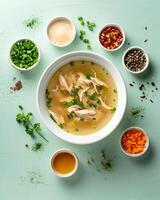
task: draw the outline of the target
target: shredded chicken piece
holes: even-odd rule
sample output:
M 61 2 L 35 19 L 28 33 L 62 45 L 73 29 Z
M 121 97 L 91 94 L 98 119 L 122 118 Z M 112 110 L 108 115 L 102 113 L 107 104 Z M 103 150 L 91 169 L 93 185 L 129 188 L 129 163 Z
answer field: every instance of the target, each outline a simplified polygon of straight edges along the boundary
M 73 74 L 71 71 L 70 73 L 65 75 L 65 79 L 66 79 L 70 87 L 71 87 L 72 84 L 72 87 L 75 83 L 77 79 L 76 74 Z
M 68 102 L 73 100 L 74 99 L 70 96 L 66 97 L 62 97 L 60 100 L 60 102 L 64 103 L 66 100 Z
M 84 93 L 90 88 L 88 87 L 83 89 L 78 93 L 80 101 L 82 101 Z
M 52 92 L 58 92 L 59 90 L 59 86 L 58 88 L 57 84 L 55 89 L 52 89 Z
M 58 125 L 65 123 L 64 122 L 64 118 L 60 115 L 56 115 L 53 111 L 49 110 L 48 111 L 50 115 L 51 115 Z
M 113 107 L 106 105 L 103 101 L 101 97 L 99 97 L 99 99 L 101 103 L 101 105 L 105 108 L 109 110 L 113 109 Z
M 107 84 L 95 77 L 91 77 L 92 83 L 98 86 L 104 86 L 108 88 Z
M 81 109 L 78 105 L 72 105 L 74 106 L 70 106 L 68 109 L 69 114 L 70 113 Z
M 98 94 L 98 91 L 96 86 L 97 85 L 92 82 L 94 89 Z
M 65 74 L 64 77 L 66 80 L 68 84 L 68 88 L 70 92 L 71 92 L 71 91 L 75 84 L 76 80 L 76 75 L 71 72 L 72 73 L 67 74 L 69 75 Z
M 78 73 L 79 77 L 77 80 L 82 84 L 87 85 L 91 83 L 92 81 L 86 78 L 84 74 L 80 72 Z
M 66 80 L 62 74 L 60 74 L 59 79 L 60 85 L 66 90 L 70 93 L 71 91 L 70 87 L 68 85 Z
M 81 109 L 83 110 L 78 110 L 73 112 L 75 113 L 77 117 L 85 119 L 93 119 L 94 118 L 96 114 L 96 110 L 90 109 Z

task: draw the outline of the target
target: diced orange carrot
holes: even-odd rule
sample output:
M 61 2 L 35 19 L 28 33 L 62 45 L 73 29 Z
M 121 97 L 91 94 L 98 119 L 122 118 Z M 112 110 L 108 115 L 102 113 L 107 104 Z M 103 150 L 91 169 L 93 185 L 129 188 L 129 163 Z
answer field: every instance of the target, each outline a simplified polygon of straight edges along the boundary
M 141 130 L 135 129 L 131 130 L 130 130 L 125 133 L 122 137 L 121 143 L 124 150 L 129 153 L 135 154 L 143 152 L 144 149 L 146 144 L 146 137 L 144 133 Z

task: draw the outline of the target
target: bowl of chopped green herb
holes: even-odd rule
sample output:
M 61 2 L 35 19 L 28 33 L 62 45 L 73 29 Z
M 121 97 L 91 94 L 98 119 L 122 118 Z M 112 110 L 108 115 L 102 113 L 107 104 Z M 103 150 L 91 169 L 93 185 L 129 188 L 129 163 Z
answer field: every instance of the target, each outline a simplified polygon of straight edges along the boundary
M 20 39 L 16 41 L 15 41 L 11 47 L 10 49 L 9 56 L 10 62 L 13 67 L 19 70 L 23 71 L 27 71 L 33 69 L 39 63 L 40 57 L 40 51 L 37 45 L 32 40 L 28 39 Z

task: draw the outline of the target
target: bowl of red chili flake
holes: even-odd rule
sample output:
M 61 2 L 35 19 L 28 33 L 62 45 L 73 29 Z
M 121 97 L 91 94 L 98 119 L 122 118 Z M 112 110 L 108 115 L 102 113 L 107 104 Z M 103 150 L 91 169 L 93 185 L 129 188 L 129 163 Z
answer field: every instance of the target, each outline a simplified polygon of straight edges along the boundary
M 120 145 L 121 149 L 127 156 L 134 157 L 138 157 L 144 154 L 147 150 L 149 146 L 149 139 L 147 134 L 142 128 L 136 127 L 129 127 L 131 128 L 127 128 L 122 134 L 120 138 Z
M 99 41 L 101 45 L 105 50 L 110 51 L 115 51 L 121 48 L 123 45 L 125 41 L 125 35 L 123 30 L 119 25 L 113 24 L 108 24 L 102 28 L 99 34 Z

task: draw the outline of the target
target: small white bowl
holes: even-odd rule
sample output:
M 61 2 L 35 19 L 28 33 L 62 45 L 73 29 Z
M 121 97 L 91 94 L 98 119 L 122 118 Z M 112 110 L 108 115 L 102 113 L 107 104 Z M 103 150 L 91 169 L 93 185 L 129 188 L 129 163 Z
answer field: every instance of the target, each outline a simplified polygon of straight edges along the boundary
M 33 40 L 26 38 L 22 39 L 19 39 L 13 42 L 13 43 L 10 49 L 9 54 L 9 59 L 12 66 L 17 69 L 21 71 L 27 71 L 31 70 L 36 67 L 40 60 L 40 50 L 37 45 Z M 22 68 L 21 68 L 17 66 L 12 62 L 11 56 L 10 53 L 11 55 L 11 50 L 14 44 L 16 44 L 16 43 L 24 40 L 28 40 L 35 44 L 36 48 L 37 46 L 38 52 L 38 58 L 37 62 L 32 65 L 33 66 L 26 68 L 28 69 Z
M 78 159 L 76 155 L 76 154 L 71 151 L 67 149 L 60 149 L 56 151 L 52 156 L 50 162 L 52 171 L 59 177 L 63 178 L 67 178 L 72 176 L 77 172 L 79 163 L 78 164 Z M 62 174 L 55 170 L 52 164 L 57 155 L 61 154 L 62 153 L 66 153 L 70 154 L 74 157 L 75 161 L 75 166 L 74 170 L 69 173 L 65 174 Z
M 125 69 L 131 73 L 136 74 L 140 74 L 144 72 L 144 70 L 145 72 L 149 65 L 149 59 L 148 55 L 144 49 L 138 46 L 134 46 L 129 48 L 124 52 L 124 53 L 122 57 L 122 63 L 125 68 Z M 146 58 L 146 64 L 142 70 L 135 72 L 137 71 L 133 71 L 127 68 L 127 66 L 125 64 L 124 59 L 126 55 L 129 51 L 131 51 L 132 50 L 139 50 L 143 51 L 144 54 Z
M 130 127 L 126 129 L 125 129 L 122 134 L 121 133 L 120 140 L 119 141 L 122 152 L 126 155 L 130 157 L 138 157 L 144 155 L 144 154 L 147 150 L 149 147 L 149 138 L 147 134 L 142 128 L 138 127 Z M 132 154 L 127 152 L 123 149 L 121 141 L 123 136 L 127 131 L 132 130 L 134 129 L 139 130 L 143 132 L 146 138 L 146 145 L 143 151 L 143 152 L 136 154 Z
M 57 17 L 55 17 L 50 20 L 47 26 L 46 33 L 48 41 L 53 45 L 57 47 L 64 47 L 68 46 L 74 41 L 76 34 L 76 28 L 73 22 L 69 19 L 65 17 L 59 16 Z M 67 43 L 63 45 L 59 45 L 55 43 L 51 40 L 50 39 L 48 35 L 48 31 L 50 26 L 57 21 L 59 21 L 60 20 L 66 20 L 70 22 L 73 28 L 73 36 L 71 40 Z
M 100 30 L 100 31 L 98 35 L 98 40 L 102 48 L 109 52 L 111 52 L 119 50 L 123 45 L 125 41 L 125 34 L 123 29 L 117 24 L 114 24 L 110 23 L 106 25 Z M 108 49 L 104 47 L 101 43 L 99 39 L 101 32 L 107 27 L 114 27 L 118 28 L 121 32 L 123 37 L 123 41 L 122 41 L 121 45 L 114 49 Z

